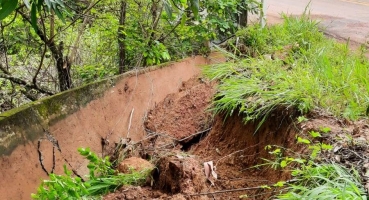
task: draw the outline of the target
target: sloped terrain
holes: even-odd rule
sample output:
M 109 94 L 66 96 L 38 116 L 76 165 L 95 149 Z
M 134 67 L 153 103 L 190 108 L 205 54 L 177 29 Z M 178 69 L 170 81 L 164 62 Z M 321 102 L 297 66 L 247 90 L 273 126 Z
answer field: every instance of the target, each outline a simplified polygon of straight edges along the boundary
M 286 181 L 291 179 L 289 173 L 280 169 L 276 170 L 268 166 L 263 167 L 264 159 L 273 159 L 265 147 L 269 145 L 279 146 L 303 154 L 308 150 L 303 144 L 297 144 L 296 136 L 306 137 L 307 133 L 311 131 L 320 131 L 323 127 L 331 130 L 324 135 L 323 140 L 334 143 L 335 150 L 323 157 L 334 162 L 344 164 L 355 162 L 362 167 L 357 168 L 360 172 L 364 173 L 368 164 L 364 165 L 367 161 L 368 147 L 363 143 L 369 135 L 368 126 L 364 120 L 356 123 L 339 120 L 327 115 L 312 113 L 307 116 L 309 120 L 298 123 L 296 119 L 298 113 L 293 111 L 282 111 L 272 114 L 256 133 L 257 122 L 244 124 L 241 116 L 234 115 L 227 118 L 219 115 L 212 118 L 211 112 L 208 111 L 214 91 L 214 84 L 198 78 L 194 78 L 184 83 L 178 93 L 168 95 L 163 102 L 158 103 L 149 113 L 145 122 L 147 134 L 141 142 L 141 148 L 136 149 L 140 155 L 155 164 L 157 168 L 152 175 L 152 180 L 142 187 L 124 186 L 115 192 L 104 197 L 104 199 L 239 199 L 239 197 L 247 197 L 251 199 L 267 199 L 274 195 L 279 193 L 280 189 L 272 187 L 268 189 L 261 186 L 269 186 L 282 180 Z M 211 174 L 208 167 L 203 167 L 211 160 L 216 177 Z

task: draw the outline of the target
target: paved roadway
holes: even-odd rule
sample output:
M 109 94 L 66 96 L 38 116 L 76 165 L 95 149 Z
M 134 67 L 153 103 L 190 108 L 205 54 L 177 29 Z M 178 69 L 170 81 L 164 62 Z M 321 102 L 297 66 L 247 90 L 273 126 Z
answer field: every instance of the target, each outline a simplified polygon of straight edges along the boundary
M 369 44 L 369 0 L 297 0 L 265 0 L 267 4 L 267 21 L 272 23 L 280 20 L 280 14 L 285 13 L 295 15 L 301 15 L 310 1 L 310 13 L 312 18 L 320 20 L 320 25 L 325 31 L 327 33 L 339 39 L 345 39 L 350 38 L 350 40 L 359 43 L 364 43 Z

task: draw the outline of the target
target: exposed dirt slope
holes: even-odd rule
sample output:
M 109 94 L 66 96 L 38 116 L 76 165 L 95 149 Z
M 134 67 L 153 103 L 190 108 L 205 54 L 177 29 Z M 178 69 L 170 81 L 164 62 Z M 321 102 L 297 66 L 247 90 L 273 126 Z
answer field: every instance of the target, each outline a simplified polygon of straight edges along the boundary
M 139 153 L 143 158 L 148 158 L 156 165 L 157 169 L 153 174 L 153 182 L 144 187 L 123 187 L 114 193 L 107 195 L 104 199 L 239 199 L 240 195 L 246 196 L 250 199 L 267 199 L 280 191 L 276 189 L 262 189 L 260 185 L 271 185 L 279 181 L 290 179 L 288 173 L 268 167 L 253 167 L 264 163 L 263 158 L 269 159 L 270 155 L 265 149 L 265 145 L 276 145 L 291 149 L 296 153 L 303 153 L 307 151 L 306 145 L 299 145 L 296 141 L 296 135 L 307 138 L 309 131 L 320 131 L 326 127 L 330 130 L 323 134 L 322 142 L 328 142 L 334 145 L 335 150 L 325 155 L 325 159 L 347 165 L 354 163 L 362 176 L 369 169 L 368 158 L 368 146 L 366 142 L 369 137 L 369 127 L 366 121 L 361 121 L 354 123 L 344 120 L 339 120 L 333 117 L 317 112 L 307 116 L 308 120 L 298 123 L 296 119 L 297 113 L 291 110 L 284 110 L 273 114 L 255 134 L 257 124 L 249 123 L 245 125 L 242 121 L 242 116 L 234 115 L 230 117 L 218 116 L 213 119 L 207 109 L 210 105 L 212 96 L 215 92 L 214 84 L 207 82 L 200 78 L 193 78 L 187 82 L 184 82 L 177 93 L 168 95 L 165 100 L 159 103 L 149 113 L 145 123 L 147 136 L 138 143 L 134 152 Z M 211 160 L 217 177 L 213 176 L 203 165 Z
M 273 183 L 288 178 L 284 173 L 265 168 L 258 169 L 249 167 L 262 163 L 260 158 L 268 158 L 268 154 L 264 149 L 265 145 L 272 144 L 290 147 L 294 145 L 295 130 L 288 119 L 281 116 L 272 116 L 273 120 L 266 122 L 262 128 L 254 135 L 256 125 L 252 124 L 244 125 L 240 116 L 233 116 L 225 120 L 222 116 L 218 116 L 212 121 L 212 115 L 207 111 L 214 93 L 214 84 L 204 81 L 198 78 L 194 78 L 184 83 L 177 93 L 168 95 L 163 102 L 158 103 L 149 113 L 145 125 L 147 132 L 146 138 L 142 140 L 136 151 L 140 151 L 140 155 L 146 158 L 151 158 L 159 169 L 153 174 L 154 182 L 152 187 L 147 186 L 142 188 L 132 187 L 125 187 L 116 192 L 105 197 L 107 199 L 221 199 L 229 198 L 236 199 L 241 195 L 247 194 L 252 199 L 261 199 L 269 197 L 274 191 L 266 191 L 262 189 L 252 189 L 252 187 Z M 213 161 L 218 178 L 206 177 L 203 162 Z M 239 191 L 223 192 L 227 190 L 232 190 L 241 188 L 250 188 Z

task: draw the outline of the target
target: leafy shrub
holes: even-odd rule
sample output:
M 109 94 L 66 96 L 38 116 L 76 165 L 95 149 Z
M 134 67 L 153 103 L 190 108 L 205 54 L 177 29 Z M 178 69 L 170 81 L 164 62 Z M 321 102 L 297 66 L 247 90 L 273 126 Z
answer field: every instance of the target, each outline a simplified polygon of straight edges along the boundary
M 80 177 L 73 176 L 72 172 L 64 165 L 64 175 L 49 174 L 50 180 L 44 180 L 39 187 L 36 194 L 31 195 L 33 199 L 84 199 L 87 197 L 95 196 L 105 194 L 108 192 L 113 191 L 123 185 L 139 185 L 145 183 L 146 178 L 149 174 L 151 169 L 144 170 L 140 172 L 131 171 L 133 173 L 126 174 L 122 174 L 113 169 L 108 157 L 100 158 L 88 148 L 79 148 L 78 150 L 80 154 L 90 161 L 87 166 L 89 170 L 89 176 L 87 181 L 83 181 Z

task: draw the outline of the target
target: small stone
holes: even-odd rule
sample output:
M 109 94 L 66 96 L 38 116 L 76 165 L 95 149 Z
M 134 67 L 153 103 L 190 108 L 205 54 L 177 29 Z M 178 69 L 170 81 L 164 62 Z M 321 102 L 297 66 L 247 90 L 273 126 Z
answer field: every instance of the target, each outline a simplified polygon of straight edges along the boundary
M 369 168 L 369 163 L 366 163 L 362 166 L 367 169 Z
M 366 183 L 365 186 L 366 191 L 369 192 L 369 183 Z
M 333 150 L 334 153 L 338 152 L 342 147 L 341 145 L 336 145 Z
M 337 155 L 336 154 L 335 159 L 337 162 L 341 162 L 341 156 Z

